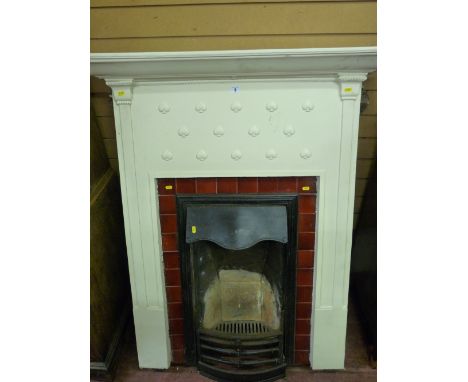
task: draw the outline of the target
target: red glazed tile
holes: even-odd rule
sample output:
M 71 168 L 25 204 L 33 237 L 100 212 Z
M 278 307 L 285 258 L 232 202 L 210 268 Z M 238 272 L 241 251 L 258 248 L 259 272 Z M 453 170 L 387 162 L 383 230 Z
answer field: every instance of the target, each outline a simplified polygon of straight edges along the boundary
M 199 194 L 203 194 L 216 193 L 217 191 L 217 185 L 216 178 L 199 178 L 197 179 L 196 180 L 196 193 Z
M 161 231 L 163 233 L 176 233 L 177 231 L 177 221 L 175 213 L 170 215 L 160 215 Z
M 175 335 L 170 335 L 171 345 L 172 349 L 176 350 L 180 349 L 184 349 L 184 338 L 183 334 L 173 334 Z
M 258 178 L 258 192 L 266 193 L 273 192 L 277 192 L 278 190 L 278 183 L 277 178 L 271 177 L 265 177 L 261 178 Z
M 299 177 L 298 180 L 298 189 L 300 193 L 316 193 L 316 178 L 314 177 Z
M 165 272 L 165 282 L 166 286 L 179 286 L 181 285 L 181 281 L 180 270 L 178 269 L 166 269 Z
M 299 198 L 299 213 L 302 214 L 311 213 L 315 213 L 316 204 L 315 203 L 316 199 L 315 195 L 300 195 Z
M 184 334 L 184 323 L 183 319 L 170 319 L 169 322 L 169 333 L 172 334 Z
M 160 195 L 171 194 L 175 194 L 175 180 L 173 179 L 166 179 L 160 178 L 162 179 L 158 179 L 158 194 Z
M 296 350 L 295 353 L 295 364 L 298 365 L 306 365 L 308 366 L 310 364 L 309 359 L 309 351 L 307 350 Z
M 297 192 L 297 178 L 295 177 L 278 177 L 278 192 Z
M 306 232 L 300 232 L 299 235 L 299 239 L 298 248 L 301 250 L 313 250 L 314 248 L 314 243 L 315 235 L 314 233 Z
M 310 337 L 307 333 L 307 335 L 296 335 L 295 338 L 295 349 L 298 350 L 309 350 L 310 348 Z
M 239 178 L 238 181 L 238 192 L 241 193 L 257 193 L 258 191 L 258 180 L 255 176 L 255 178 Z
M 164 255 L 163 253 L 165 268 L 168 269 L 179 269 L 180 267 L 180 260 L 179 253 L 177 252 L 164 252 Z
M 296 285 L 299 286 L 312 286 L 313 284 L 313 270 L 311 269 L 298 269 L 296 272 Z
M 176 200 L 175 195 L 163 195 L 159 196 L 159 213 L 162 214 L 175 214 L 176 212 Z
M 217 193 L 237 193 L 238 191 L 238 185 L 237 178 L 217 178 Z
M 169 303 L 178 302 L 182 302 L 181 286 L 167 286 L 166 289 L 167 302 Z M 168 285 L 167 283 L 166 281 L 166 285 Z
M 168 315 L 169 319 L 183 318 L 183 310 L 182 303 L 169 303 L 167 304 L 168 308 Z
M 299 232 L 315 232 L 315 223 L 316 215 L 314 214 L 299 214 Z
M 312 286 L 298 286 L 296 292 L 296 301 L 299 302 L 312 302 Z
M 296 334 L 301 334 L 310 335 L 310 319 L 297 319 L 296 322 Z
M 194 194 L 196 191 L 195 179 L 191 178 L 178 178 L 180 179 L 176 179 L 176 192 L 179 193 Z
M 163 251 L 176 251 L 178 250 L 177 239 L 177 235 L 175 234 L 162 234 L 162 243 Z
M 185 363 L 184 352 L 184 350 L 182 349 L 174 350 L 172 350 L 172 364 L 177 365 L 181 365 Z
M 298 251 L 297 264 L 297 268 L 313 268 L 314 255 L 314 251 L 312 250 L 300 250 Z
M 296 306 L 296 319 L 310 319 L 311 317 L 311 303 L 297 303 Z

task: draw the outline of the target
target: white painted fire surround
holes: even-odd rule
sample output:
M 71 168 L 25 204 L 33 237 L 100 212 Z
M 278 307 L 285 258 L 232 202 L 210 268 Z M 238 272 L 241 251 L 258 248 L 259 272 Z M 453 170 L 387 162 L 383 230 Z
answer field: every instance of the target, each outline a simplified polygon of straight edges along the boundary
M 156 178 L 267 176 L 318 176 L 318 212 L 317 216 L 310 360 L 313 369 L 342 369 L 344 365 L 348 290 L 361 86 L 368 73 L 376 69 L 376 48 L 348 48 L 198 52 L 91 54 L 91 74 L 104 79 L 112 87 L 125 225 L 139 364 L 144 368 L 168 368 L 171 361 L 161 239 L 156 184 Z

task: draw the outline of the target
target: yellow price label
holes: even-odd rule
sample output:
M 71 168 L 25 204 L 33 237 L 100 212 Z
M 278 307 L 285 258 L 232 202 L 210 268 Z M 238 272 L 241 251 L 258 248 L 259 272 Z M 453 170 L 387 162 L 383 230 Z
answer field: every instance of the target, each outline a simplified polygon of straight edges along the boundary
M 171 185 L 166 185 L 165 188 L 167 190 L 172 190 L 173 188 L 173 186 Z
M 196 226 L 192 226 L 192 232 L 194 235 L 197 231 L 197 230 Z
M 117 94 L 119 97 L 124 96 L 125 95 L 125 91 L 121 90 L 122 91 L 118 91 Z
M 349 88 L 345 88 L 344 91 L 345 92 L 351 92 L 354 90 L 352 88 L 348 87 Z
M 308 186 L 303 186 L 302 189 L 304 191 L 309 191 L 310 189 L 310 187 Z

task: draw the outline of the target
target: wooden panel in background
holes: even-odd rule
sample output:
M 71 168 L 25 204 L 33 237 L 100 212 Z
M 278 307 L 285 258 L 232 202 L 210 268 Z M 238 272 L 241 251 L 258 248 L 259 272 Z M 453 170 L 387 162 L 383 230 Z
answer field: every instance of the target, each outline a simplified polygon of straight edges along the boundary
M 91 38 L 111 38 L 179 36 L 214 36 L 320 34 L 376 33 L 376 3 L 368 2 L 327 3 L 316 2 L 312 3 L 292 3 L 244 4 L 176 6 L 160 7 L 156 6 L 115 8 L 91 8 Z
M 255 49 L 311 48 L 336 47 L 371 46 L 375 46 L 377 42 L 376 34 L 353 34 L 349 35 L 343 34 L 327 34 L 322 35 L 287 35 L 265 36 L 221 36 L 199 37 L 171 37 L 153 38 L 154 37 L 133 38 L 91 39 L 91 52 L 95 53 L 112 52 L 174 51 L 230 50 Z
M 116 171 L 116 173 L 120 175 L 119 173 L 119 169 L 118 160 L 117 158 L 110 158 L 109 160 L 111 168 L 115 171 Z
M 358 213 L 360 212 L 363 200 L 363 197 L 355 197 L 354 208 L 354 213 Z
M 108 158 L 117 158 L 117 147 L 116 140 L 114 139 L 103 139 L 104 144 L 105 148 Z
M 369 104 L 362 114 L 363 115 L 376 115 L 377 113 L 377 91 L 367 91 L 367 92 L 369 99 Z
M 93 76 L 91 76 L 90 79 L 90 86 L 91 94 L 98 93 L 104 93 L 111 94 L 111 90 L 106 84 L 104 80 Z
M 112 99 L 107 95 L 103 95 L 105 96 L 95 96 L 91 97 L 91 102 L 93 106 L 96 116 L 97 117 L 113 117 L 113 108 Z
M 363 115 L 360 117 L 359 132 L 359 137 L 362 138 L 376 138 L 377 136 L 377 117 L 373 115 Z
M 359 179 L 369 178 L 371 173 L 375 158 L 371 159 L 358 159 L 357 162 L 356 174 L 356 178 Z
M 181 5 L 218 4 L 237 4 L 260 3 L 287 3 L 287 0 L 91 0 L 91 8 L 104 7 L 120 7 L 143 6 L 158 5 L 156 6 L 173 5 Z M 294 0 L 294 2 L 359 2 L 374 2 L 377 0 L 303 0 Z
M 371 159 L 376 157 L 377 143 L 377 142 L 376 138 L 359 138 L 358 145 L 358 159 Z
M 110 116 L 105 116 L 107 117 L 97 117 L 97 122 L 99 126 L 102 138 L 105 139 L 115 139 L 116 135 L 115 130 L 115 125 L 114 118 Z
M 367 90 L 377 90 L 377 72 L 372 72 L 374 73 L 369 73 L 367 77 L 368 77 L 367 79 L 364 83 L 364 88 Z
M 365 190 L 365 188 L 367 184 L 367 179 L 356 179 L 356 186 L 355 197 L 360 197 L 364 196 Z

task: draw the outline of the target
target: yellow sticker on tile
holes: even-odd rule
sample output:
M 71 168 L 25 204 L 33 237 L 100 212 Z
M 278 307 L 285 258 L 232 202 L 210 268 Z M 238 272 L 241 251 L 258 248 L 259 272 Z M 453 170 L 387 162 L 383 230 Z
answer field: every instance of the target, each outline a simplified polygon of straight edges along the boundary
M 345 88 L 344 91 L 345 92 L 351 92 L 354 90 L 352 88 L 348 87 L 349 88 Z
M 119 91 L 118 90 L 117 95 L 120 96 L 118 97 L 123 96 L 125 95 L 125 91 L 121 91 L 123 90 Z
M 172 190 L 173 188 L 173 186 L 171 185 L 166 185 L 165 188 L 167 190 Z
M 308 186 L 303 186 L 302 189 L 304 191 L 309 191 L 310 189 L 310 187 Z
M 194 235 L 197 231 L 197 230 L 196 226 L 192 226 L 192 232 Z

